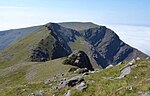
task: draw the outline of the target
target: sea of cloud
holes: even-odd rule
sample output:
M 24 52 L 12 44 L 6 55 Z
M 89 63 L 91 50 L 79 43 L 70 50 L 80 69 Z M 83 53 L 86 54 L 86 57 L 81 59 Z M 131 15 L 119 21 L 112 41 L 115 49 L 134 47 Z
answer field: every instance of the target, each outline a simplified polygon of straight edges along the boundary
M 108 28 L 113 29 L 111 30 L 115 31 L 115 33 L 119 35 L 120 39 L 122 40 L 133 47 L 149 55 L 150 57 L 150 27 L 146 26 L 140 26 L 124 25 L 108 25 Z

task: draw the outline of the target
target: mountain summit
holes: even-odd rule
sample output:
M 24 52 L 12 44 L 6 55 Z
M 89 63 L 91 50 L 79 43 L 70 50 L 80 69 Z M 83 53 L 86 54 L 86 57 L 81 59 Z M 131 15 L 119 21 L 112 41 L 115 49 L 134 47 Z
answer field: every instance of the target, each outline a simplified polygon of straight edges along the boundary
M 43 25 L 34 27 L 4 31 L 0 32 L 1 39 L 2 38 L 7 41 L 5 43 L 2 39 L 0 42 L 1 46 L 0 62 L 2 62 L 9 65 L 6 66 L 10 66 L 8 63 L 14 64 L 20 62 L 28 61 L 37 62 L 42 62 L 51 60 L 67 56 L 76 50 L 80 50 L 86 53 L 94 67 L 99 67 L 97 66 L 104 68 L 110 65 L 115 65 L 121 62 L 128 61 L 129 61 L 138 57 L 143 58 L 147 57 L 147 55 L 136 49 L 128 45 L 121 40 L 119 38 L 112 30 L 104 26 L 100 26 L 90 22 L 85 23 L 79 22 L 66 22 L 62 23 L 50 23 Z

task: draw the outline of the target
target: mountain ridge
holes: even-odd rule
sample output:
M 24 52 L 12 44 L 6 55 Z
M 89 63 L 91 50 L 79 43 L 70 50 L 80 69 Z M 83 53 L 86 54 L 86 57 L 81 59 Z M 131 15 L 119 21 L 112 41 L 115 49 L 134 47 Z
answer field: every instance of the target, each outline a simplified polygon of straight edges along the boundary
M 111 64 L 115 65 L 119 63 L 120 62 L 129 61 L 136 58 L 137 57 L 144 58 L 142 57 L 147 57 L 147 55 L 134 48 L 133 48 L 122 41 L 120 39 L 116 33 L 104 26 L 100 26 L 93 23 L 89 23 L 72 22 L 74 23 L 68 22 L 70 23 L 48 23 L 44 25 L 43 25 L 36 29 L 37 31 L 32 33 L 25 37 L 31 36 L 33 38 L 35 37 L 31 34 L 34 34 L 40 30 L 40 34 L 45 34 L 44 31 L 47 33 L 46 37 L 35 38 L 40 42 L 36 43 L 37 47 L 31 48 L 30 53 L 32 53 L 33 54 L 29 56 L 31 61 L 36 61 L 38 62 L 51 60 L 67 56 L 72 53 L 76 49 L 77 51 L 79 46 L 80 46 L 80 50 L 85 51 L 88 55 L 89 58 L 91 58 L 91 62 L 96 64 L 104 68 Z M 31 40 L 30 42 L 30 39 L 27 43 L 27 44 L 34 41 Z M 12 50 L 13 57 L 16 58 Z M 20 40 L 17 41 L 20 42 L 25 43 Z M 16 48 L 16 50 L 21 52 L 21 49 L 17 50 Z M 27 54 L 23 54 L 21 55 L 25 55 Z

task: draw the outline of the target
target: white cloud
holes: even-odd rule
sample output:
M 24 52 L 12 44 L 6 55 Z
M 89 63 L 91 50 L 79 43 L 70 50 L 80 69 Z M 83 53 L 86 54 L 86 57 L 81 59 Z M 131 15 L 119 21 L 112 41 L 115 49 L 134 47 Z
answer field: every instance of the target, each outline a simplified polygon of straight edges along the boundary
M 133 47 L 134 47 L 147 54 L 150 55 L 150 43 L 149 45 L 150 39 L 150 27 L 138 26 L 121 25 L 120 25 L 108 25 L 110 29 L 114 30 L 119 36 L 120 38 L 121 39 L 125 42 Z

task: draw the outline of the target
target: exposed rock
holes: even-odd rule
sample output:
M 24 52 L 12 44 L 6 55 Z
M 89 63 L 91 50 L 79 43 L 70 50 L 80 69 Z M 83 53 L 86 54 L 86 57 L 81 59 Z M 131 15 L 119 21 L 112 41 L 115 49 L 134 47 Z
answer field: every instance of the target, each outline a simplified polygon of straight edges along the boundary
M 83 75 L 89 75 L 89 72 L 84 72 Z
M 71 96 L 71 90 L 67 90 L 69 91 L 66 93 L 65 92 L 65 96 Z
M 87 68 L 89 70 L 94 70 L 90 61 L 86 53 L 82 51 L 77 51 L 73 52 L 70 56 L 69 54 L 68 58 L 62 63 L 67 64 L 68 64 L 79 67 L 80 68 Z
M 136 59 L 137 61 L 141 59 L 142 58 L 138 57 Z
M 37 96 L 33 93 L 32 93 L 27 96 Z
M 22 89 L 23 92 L 27 90 L 26 89 Z
M 79 68 L 73 72 L 75 73 L 82 74 L 86 72 L 88 72 L 90 71 L 86 68 Z
M 49 55 L 47 51 L 46 50 L 42 50 L 39 46 L 38 48 L 34 49 L 32 55 L 33 53 L 32 57 L 31 55 L 32 61 L 43 62 L 44 61 L 48 61 L 49 59 Z
M 127 75 L 131 73 L 131 69 L 135 68 L 136 67 L 138 66 L 135 64 L 135 60 L 134 59 L 126 65 L 120 69 L 121 73 L 121 75 L 115 79 L 121 79 L 125 77 Z
M 113 67 L 113 65 L 109 65 L 105 68 L 107 69 Z
M 87 88 L 87 87 L 86 83 L 82 82 L 80 84 L 76 86 L 76 89 L 81 91 Z
M 60 89 L 64 88 L 68 85 L 68 81 L 61 81 L 63 82 L 59 82 L 61 83 L 57 85 L 58 89 Z
M 52 86 L 51 89 L 54 90 L 59 90 L 65 88 L 67 86 L 68 86 L 72 87 L 81 82 L 85 80 L 83 78 L 79 76 L 74 76 L 76 77 L 73 77 L 69 79 L 64 78 L 59 81 L 60 83 L 55 86 Z
M 148 56 L 147 55 L 134 48 L 133 48 L 130 46 L 126 44 L 122 41 L 120 39 L 112 30 L 107 28 L 104 26 L 99 26 L 101 27 L 89 28 L 91 29 L 84 30 L 83 35 L 87 42 L 88 42 L 93 46 L 95 50 L 92 50 L 92 54 L 97 54 L 96 57 L 97 58 L 94 58 L 97 64 L 102 66 L 102 68 L 106 68 L 107 66 L 111 64 L 114 65 L 118 64 L 120 62 L 129 61 L 133 59 L 136 59 L 136 57 L 144 58 Z
M 139 96 L 150 96 L 150 92 L 139 92 L 139 94 L 138 92 Z
M 131 65 L 135 64 L 136 60 L 135 62 L 135 59 L 132 60 L 127 64 Z
M 49 84 L 49 86 L 52 86 L 52 84 Z
M 118 78 L 117 76 L 117 79 L 121 79 L 125 77 L 126 75 L 130 74 L 131 70 L 131 67 L 129 66 L 127 67 L 123 69 L 122 68 L 121 74 Z
M 122 62 L 120 62 L 116 65 L 118 66 L 124 63 Z
M 120 70 L 122 70 L 127 67 L 135 65 L 136 66 L 135 62 L 136 62 L 134 59 L 130 61 L 127 65 L 123 66 Z
M 52 79 L 48 79 L 44 81 L 44 84 L 48 84 L 51 80 Z
M 83 78 L 79 76 L 74 76 L 76 77 L 72 77 L 72 78 L 68 80 L 68 86 L 71 86 L 72 87 L 81 82 L 85 80 Z
M 95 73 L 100 71 L 98 70 L 96 70 L 90 71 L 90 69 L 88 73 Z
M 150 58 L 148 57 L 145 59 L 148 60 Z
M 133 89 L 133 87 L 131 86 L 127 87 L 126 86 L 126 90 L 132 91 Z
M 38 93 L 38 94 L 43 96 L 45 93 L 45 91 L 44 90 L 40 90 Z

